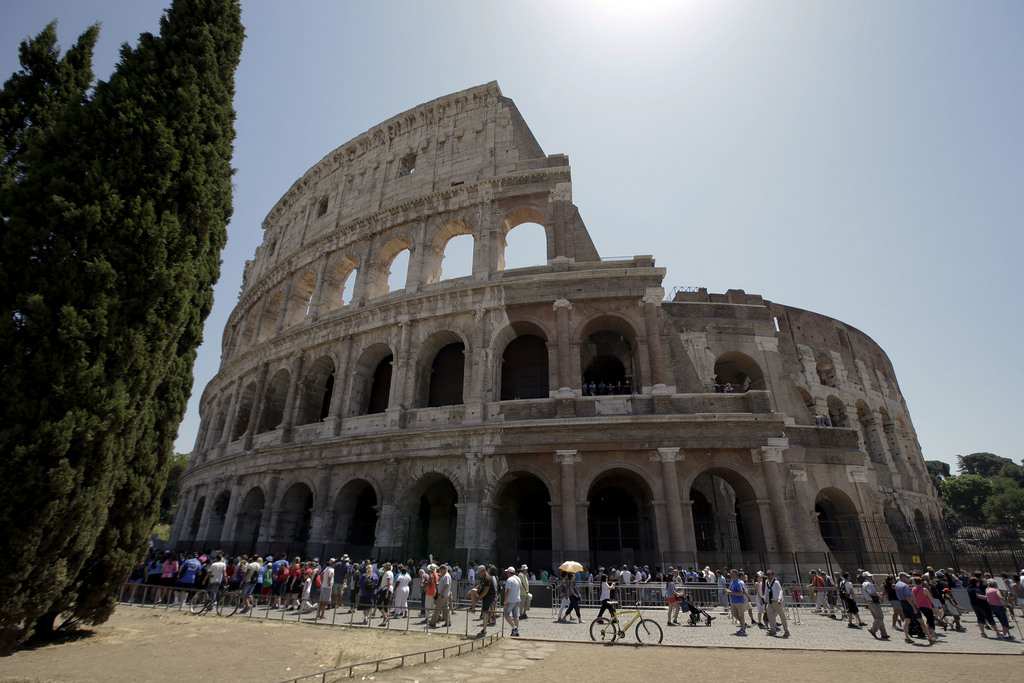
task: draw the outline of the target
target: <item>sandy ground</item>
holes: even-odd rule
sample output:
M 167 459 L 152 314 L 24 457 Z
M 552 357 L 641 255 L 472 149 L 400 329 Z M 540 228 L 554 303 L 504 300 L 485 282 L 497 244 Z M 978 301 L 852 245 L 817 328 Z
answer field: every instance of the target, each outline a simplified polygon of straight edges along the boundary
M 109 622 L 64 643 L 22 651 L 0 659 L 0 682 L 71 681 L 135 681 L 198 680 L 212 676 L 251 683 L 277 682 L 341 665 L 436 648 L 465 641 L 462 637 L 336 627 L 317 627 L 303 623 L 196 616 L 184 613 L 121 608 Z M 1019 680 L 1024 664 L 1022 655 L 979 655 L 945 654 L 934 651 L 901 653 L 744 650 L 716 647 L 638 647 L 628 642 L 613 646 L 504 638 L 489 648 L 470 654 L 382 673 L 358 671 L 356 679 L 390 681 L 451 681 L 500 679 L 514 681 L 618 680 L 625 676 L 642 680 L 671 679 L 694 681 L 788 681 L 805 677 L 818 680 L 828 677 L 847 680 L 893 681 L 940 670 L 944 679 L 983 675 L 998 680 Z

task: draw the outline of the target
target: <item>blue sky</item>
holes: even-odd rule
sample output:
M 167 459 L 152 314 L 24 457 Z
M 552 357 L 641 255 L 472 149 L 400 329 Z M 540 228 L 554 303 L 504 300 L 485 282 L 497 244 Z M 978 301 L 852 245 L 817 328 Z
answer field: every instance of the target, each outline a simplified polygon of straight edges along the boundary
M 1021 409 L 1024 266 L 1024 3 L 986 1 L 733 2 L 644 0 L 375 2 L 242 0 L 247 37 L 237 78 L 236 206 L 190 404 L 176 449 L 190 451 L 198 428 L 197 397 L 218 368 L 222 327 L 237 299 L 243 266 L 262 239 L 261 221 L 293 182 L 332 149 L 397 113 L 440 96 L 493 80 L 515 101 L 547 154 L 568 153 L 573 169 L 574 199 L 602 256 L 652 255 L 668 272 L 664 286 L 702 286 L 721 293 L 732 287 L 837 318 L 875 338 L 892 360 L 926 457 L 955 463 L 955 455 L 985 450 L 1020 461 L 1024 454 L 1016 428 Z M 55 18 L 65 49 L 93 21 L 103 24 L 94 64 L 98 78 L 109 76 L 121 45 L 157 28 L 166 0 L 0 0 L 0 73 L 4 79 L 17 68 L 17 44 Z

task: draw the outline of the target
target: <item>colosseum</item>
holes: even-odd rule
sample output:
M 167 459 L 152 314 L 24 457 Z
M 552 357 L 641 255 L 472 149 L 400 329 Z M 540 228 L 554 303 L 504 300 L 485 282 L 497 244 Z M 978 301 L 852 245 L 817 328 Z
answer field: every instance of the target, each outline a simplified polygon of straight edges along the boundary
M 940 508 L 891 362 L 869 336 L 833 318 L 769 301 L 741 290 L 664 289 L 665 271 L 648 255 L 602 260 L 573 200 L 568 157 L 544 154 L 514 103 L 491 82 L 429 102 L 386 121 L 331 152 L 293 184 L 263 221 L 264 239 L 245 269 L 239 300 L 223 332 L 221 367 L 201 396 L 201 425 L 189 467 L 181 479 L 181 501 L 171 537 L 172 547 L 382 558 L 434 557 L 543 565 L 569 558 L 595 563 L 789 566 L 830 561 L 882 568 L 919 561 L 942 545 Z M 525 223 L 542 226 L 546 251 L 532 267 L 504 268 L 507 236 Z M 463 277 L 443 277 L 446 249 L 458 237 L 473 245 Z

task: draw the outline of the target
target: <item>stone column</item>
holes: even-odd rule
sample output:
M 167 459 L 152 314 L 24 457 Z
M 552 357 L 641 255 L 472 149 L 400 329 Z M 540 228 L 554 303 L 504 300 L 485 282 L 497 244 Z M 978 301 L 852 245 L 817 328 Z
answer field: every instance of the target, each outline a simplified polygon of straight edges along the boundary
M 290 441 L 292 428 L 294 424 L 297 402 L 296 397 L 301 395 L 304 384 L 302 380 L 302 372 L 304 361 L 305 351 L 301 350 L 296 353 L 292 363 L 291 372 L 291 377 L 283 411 L 282 432 L 282 444 Z
M 571 388 L 571 375 L 570 370 L 572 361 L 571 357 L 572 341 L 570 337 L 570 312 L 574 306 L 568 299 L 557 299 L 553 305 L 556 315 L 557 355 L 558 361 L 557 366 L 558 390 Z
M 250 450 L 252 446 L 252 440 L 263 408 L 265 387 L 268 370 L 268 364 L 264 361 L 260 366 L 258 373 L 256 390 L 252 408 L 245 434 L 243 436 L 243 450 Z
M 284 328 L 284 324 L 287 318 L 295 285 L 295 278 L 293 274 L 283 292 L 281 307 L 278 313 L 278 317 L 275 324 L 274 333 L 280 332 Z
M 351 351 L 352 343 L 350 335 L 345 335 L 341 341 L 342 346 L 339 355 L 340 364 L 335 373 L 335 380 L 329 416 L 325 422 L 327 426 L 326 433 L 335 436 L 340 434 L 342 419 L 347 413 L 348 403 L 350 392 L 352 371 L 351 370 Z
M 215 499 L 218 494 L 218 490 L 220 482 L 217 480 L 208 486 L 204 502 L 203 510 L 200 519 L 200 524 L 194 541 L 203 541 L 204 547 L 209 540 L 207 537 L 213 512 Z
M 326 542 L 325 534 L 326 512 L 330 489 L 332 474 L 330 469 L 323 467 L 321 473 L 314 502 L 308 547 L 317 547 Z
M 312 320 L 316 320 L 322 312 L 322 303 L 324 284 L 326 278 L 329 262 L 329 258 L 324 258 L 321 262 L 317 274 L 317 279 L 311 299 L 309 314 Z
M 230 443 L 240 404 L 243 378 L 240 378 L 235 381 L 234 386 L 228 406 L 228 414 L 225 423 L 220 442 L 215 446 L 218 457 L 222 455 L 228 443 Z
M 647 288 L 647 292 L 641 301 L 644 317 L 645 336 L 648 343 L 648 351 L 650 358 L 650 367 L 649 371 L 652 387 L 659 385 L 668 385 L 664 354 L 658 321 L 658 316 L 665 290 L 661 288 Z
M 178 509 L 169 536 L 168 547 L 175 548 L 179 545 L 181 534 L 187 518 L 187 513 L 192 507 L 194 503 L 196 488 L 192 486 L 180 496 Z
M 661 462 L 661 474 L 663 482 L 663 493 L 666 507 L 668 527 L 668 550 L 675 552 L 680 552 L 686 549 L 681 500 L 676 462 L 682 460 L 686 456 L 680 454 L 680 447 L 660 447 L 651 453 L 651 460 Z
M 769 536 L 768 526 L 773 522 L 773 531 L 772 535 L 775 539 L 775 546 L 768 545 L 769 550 L 791 552 L 799 547 L 793 525 L 793 502 L 787 498 L 784 481 L 784 453 L 788 446 L 788 438 L 769 438 L 767 443 L 750 451 L 755 461 L 760 460 L 770 505 L 761 508 L 761 520 L 766 541 Z
M 236 478 L 231 486 L 229 504 L 225 515 L 224 526 L 221 533 L 221 538 L 222 542 L 236 544 L 239 540 L 235 538 L 235 528 L 237 520 L 238 509 L 242 502 L 243 488 L 242 480 Z
M 560 464 L 560 491 L 562 519 L 562 550 L 569 551 L 580 549 L 577 533 L 577 525 L 575 485 L 575 464 L 582 461 L 577 450 L 556 450 L 555 455 L 556 462 Z
M 692 505 L 693 501 L 689 499 L 681 500 L 680 508 L 681 516 L 681 523 L 683 531 L 683 543 L 681 547 L 682 551 L 690 553 L 696 552 L 696 540 L 694 528 Z
M 274 540 L 272 537 L 273 532 L 272 528 L 272 524 L 276 519 L 277 504 L 276 497 L 277 491 L 280 481 L 280 475 L 272 475 L 269 480 L 266 489 L 266 494 L 264 508 L 260 523 L 260 527 L 259 536 L 257 542 L 258 545 L 265 545 Z

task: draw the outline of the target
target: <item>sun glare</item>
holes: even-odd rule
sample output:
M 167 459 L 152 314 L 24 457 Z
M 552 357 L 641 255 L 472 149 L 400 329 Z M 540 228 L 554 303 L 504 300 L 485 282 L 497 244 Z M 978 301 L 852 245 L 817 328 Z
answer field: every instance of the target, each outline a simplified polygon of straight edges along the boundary
M 646 25 L 676 18 L 690 7 L 697 4 L 696 0 L 580 0 L 577 4 L 581 12 L 589 13 L 592 21 L 608 25 L 626 26 Z

